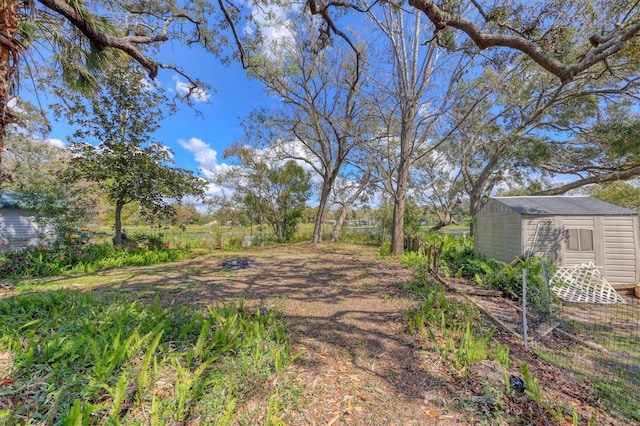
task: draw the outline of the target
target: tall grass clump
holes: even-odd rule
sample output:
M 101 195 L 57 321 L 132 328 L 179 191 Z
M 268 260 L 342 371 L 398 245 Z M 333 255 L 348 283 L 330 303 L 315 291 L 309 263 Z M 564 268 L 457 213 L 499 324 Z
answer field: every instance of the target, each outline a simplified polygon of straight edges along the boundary
M 12 361 L 0 374 L 3 378 L 0 402 L 0 421 L 7 424 L 195 424 L 206 419 L 206 423 L 217 424 L 224 415 L 233 416 L 238 405 L 262 386 L 271 376 L 285 367 L 291 360 L 290 346 L 284 329 L 273 312 L 249 311 L 240 303 L 204 312 L 186 308 L 170 310 L 115 298 L 103 299 L 88 293 L 58 291 L 20 295 L 0 301 L 0 358 Z
M 466 377 L 472 364 L 489 358 L 491 354 L 489 343 L 494 330 L 482 328 L 478 310 L 472 305 L 447 298 L 444 289 L 440 286 L 423 283 L 408 286 L 417 296 L 420 300 L 419 308 L 405 313 L 405 320 L 410 332 L 422 334 L 430 349 L 437 353 L 453 374 Z

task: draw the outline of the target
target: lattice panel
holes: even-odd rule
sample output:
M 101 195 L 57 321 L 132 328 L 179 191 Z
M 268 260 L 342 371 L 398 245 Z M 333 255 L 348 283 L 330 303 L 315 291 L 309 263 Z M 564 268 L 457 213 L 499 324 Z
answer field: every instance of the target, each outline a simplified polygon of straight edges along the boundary
M 565 301 L 571 302 L 609 304 L 616 303 L 626 303 L 625 301 L 601 274 L 597 267 L 591 262 L 566 268 L 559 268 L 551 281 L 551 291 Z

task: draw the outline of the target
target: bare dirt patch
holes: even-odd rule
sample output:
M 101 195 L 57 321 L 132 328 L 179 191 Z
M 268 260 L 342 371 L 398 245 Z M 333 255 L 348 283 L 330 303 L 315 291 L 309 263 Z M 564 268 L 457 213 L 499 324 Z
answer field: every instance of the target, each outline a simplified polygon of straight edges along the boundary
M 479 395 L 485 395 L 489 381 L 501 381 L 492 367 L 479 368 L 464 380 L 451 375 L 436 354 L 423 350 L 419 337 L 408 334 L 403 319 L 404 313 L 418 304 L 402 286 L 412 279 L 412 272 L 399 264 L 397 260 L 376 258 L 374 249 L 350 246 L 296 244 L 287 246 L 258 248 L 240 253 L 218 252 L 184 262 L 96 274 L 94 290 L 102 293 L 129 292 L 146 301 L 167 306 L 191 305 L 203 308 L 243 299 L 246 308 L 273 308 L 281 312 L 298 357 L 282 375 L 266 385 L 264 395 L 256 395 L 239 410 L 248 418 L 259 420 L 266 409 L 265 395 L 278 386 L 283 404 L 281 415 L 287 424 L 298 425 L 409 425 L 520 424 L 508 421 L 515 418 L 540 418 L 530 424 L 553 424 L 541 413 L 537 416 L 527 396 L 514 396 L 498 409 L 507 414 L 496 416 Z M 498 331 L 495 336 L 510 347 L 513 356 L 530 364 L 546 395 L 577 409 L 583 419 L 599 407 L 590 391 L 579 384 L 563 379 L 560 373 L 526 351 L 511 333 Z M 57 280 L 59 287 L 74 287 L 73 277 Z M 617 424 L 603 413 L 598 418 L 598 424 Z M 516 374 L 520 363 L 514 362 Z

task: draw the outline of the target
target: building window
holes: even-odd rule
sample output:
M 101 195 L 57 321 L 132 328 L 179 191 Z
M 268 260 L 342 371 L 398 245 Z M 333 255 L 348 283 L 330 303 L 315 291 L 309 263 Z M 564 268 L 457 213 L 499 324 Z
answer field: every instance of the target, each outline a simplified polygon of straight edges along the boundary
M 594 250 L 593 230 L 589 229 L 568 229 L 567 245 L 567 249 L 571 251 L 584 251 L 593 252 Z

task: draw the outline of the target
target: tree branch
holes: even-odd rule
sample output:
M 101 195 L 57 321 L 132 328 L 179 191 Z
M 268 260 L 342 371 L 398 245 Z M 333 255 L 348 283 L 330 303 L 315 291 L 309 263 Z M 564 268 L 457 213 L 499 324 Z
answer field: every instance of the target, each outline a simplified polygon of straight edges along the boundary
M 228 12 L 224 4 L 223 0 L 218 0 L 219 7 L 223 13 L 225 19 L 232 31 L 233 36 L 240 55 L 240 58 L 243 69 L 248 69 L 250 65 L 248 61 L 244 46 L 241 40 L 237 31 L 235 23 Z
M 621 180 L 627 180 L 640 175 L 640 166 L 638 166 L 622 171 L 616 171 L 592 176 L 580 179 L 576 181 L 565 184 L 558 187 L 540 191 L 532 195 L 561 195 L 571 190 L 576 189 L 591 184 L 596 184 Z
M 458 15 L 444 10 L 437 6 L 434 0 L 409 0 L 409 4 L 425 13 L 435 26 L 436 33 L 447 27 L 455 28 L 465 32 L 477 46 L 482 50 L 492 47 L 505 47 L 518 50 L 525 54 L 547 71 L 555 75 L 564 83 L 571 81 L 575 76 L 623 49 L 627 41 L 640 32 L 640 22 L 632 25 L 625 29 L 602 36 L 591 36 L 592 47 L 582 57 L 581 61 L 573 65 L 568 65 L 558 60 L 531 41 L 521 36 L 488 33 L 484 32 L 470 20 Z
M 102 50 L 108 47 L 117 49 L 126 53 L 147 70 L 149 77 L 153 79 L 157 76 L 159 65 L 156 61 L 147 56 L 139 49 L 137 45 L 143 44 L 147 45 L 168 40 L 167 27 L 173 19 L 180 16 L 173 16 L 167 19 L 164 24 L 162 33 L 150 36 L 133 36 L 117 37 L 103 32 L 96 28 L 81 12 L 62 0 L 38 0 L 41 4 L 65 17 L 68 21 L 86 36 L 98 49 Z
M 356 77 L 355 81 L 351 85 L 351 90 L 355 91 L 360 77 L 361 61 L 361 56 L 360 52 L 349 37 L 349 36 L 340 30 L 329 15 L 328 8 L 333 5 L 332 3 L 326 4 L 319 7 L 316 2 L 316 0 L 308 0 L 308 4 L 312 15 L 320 15 L 330 30 L 344 40 L 350 47 L 353 51 L 355 55 L 356 72 L 355 73 Z

